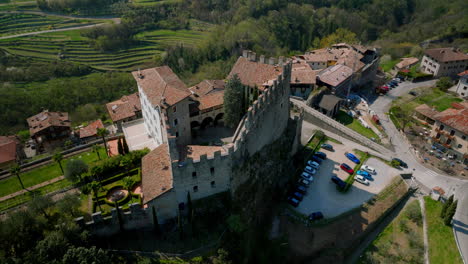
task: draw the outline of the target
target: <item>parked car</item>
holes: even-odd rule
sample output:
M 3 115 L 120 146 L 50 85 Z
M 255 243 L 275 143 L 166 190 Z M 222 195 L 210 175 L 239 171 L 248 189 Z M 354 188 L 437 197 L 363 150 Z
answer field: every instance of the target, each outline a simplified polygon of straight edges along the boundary
M 307 188 L 301 185 L 297 185 L 295 191 L 301 193 L 305 195 L 307 192 Z
M 370 184 L 368 180 L 361 175 L 356 175 L 355 178 L 356 181 L 361 183 L 365 185 L 369 185 Z
M 345 182 L 335 175 L 333 177 L 332 175 L 331 181 L 337 185 L 338 187 L 343 188 L 346 186 L 346 182 Z
M 399 162 L 400 166 L 405 168 L 409 168 L 408 167 L 407 163 L 406 163 L 400 159 L 398 158 L 394 158 L 392 159 L 398 162 Z
M 320 164 L 324 161 L 322 159 L 314 155 L 310 158 L 312 161 L 318 162 L 316 163 Z
M 298 183 L 303 186 L 308 187 L 310 185 L 311 181 L 301 178 Z
M 323 144 L 322 143 L 321 148 L 331 151 L 334 151 L 333 146 L 329 144 Z
M 386 83 L 388 84 L 385 84 L 391 88 L 395 88 L 397 86 L 393 83 Z
M 346 157 L 355 163 L 359 164 L 360 162 L 360 161 L 354 154 L 347 152 L 345 154 Z
M 312 177 L 312 175 L 310 175 L 310 174 L 306 172 L 302 172 L 301 176 L 302 178 L 310 181 Z
M 393 80 L 389 81 L 389 84 L 396 86 L 398 86 L 399 83 L 397 81 Z
M 298 192 L 294 192 L 296 193 L 293 193 L 293 198 L 298 199 L 296 200 L 302 201 L 304 196 L 304 195 Z
M 316 172 L 316 170 L 309 166 L 306 166 L 304 170 L 306 172 L 309 174 L 314 175 Z
M 311 160 L 310 159 L 307 163 L 309 166 L 317 170 L 318 170 L 320 165 L 316 162 Z
M 361 165 L 361 169 L 368 172 L 372 174 L 376 174 L 376 170 L 374 168 L 367 165 L 363 165 L 362 167 Z
M 347 173 L 352 174 L 354 173 L 354 171 L 350 166 L 345 163 L 342 163 L 340 166 L 340 168 L 347 172 Z
M 368 180 L 373 181 L 373 179 L 371 175 L 366 171 L 360 170 L 359 169 L 356 173 L 357 175 L 361 175 L 362 176 Z
M 299 205 L 300 201 L 293 197 L 288 197 L 288 203 L 295 207 L 297 207 Z
M 314 212 L 309 215 L 309 217 L 308 217 L 310 221 L 319 220 L 324 218 L 323 214 L 321 213 L 323 212 L 317 211 L 319 212 Z
M 322 159 L 324 160 L 328 157 L 327 156 L 325 153 L 321 152 L 317 152 L 316 151 L 315 156 L 317 156 Z
M 415 96 L 419 95 L 414 91 L 410 91 L 409 94 Z

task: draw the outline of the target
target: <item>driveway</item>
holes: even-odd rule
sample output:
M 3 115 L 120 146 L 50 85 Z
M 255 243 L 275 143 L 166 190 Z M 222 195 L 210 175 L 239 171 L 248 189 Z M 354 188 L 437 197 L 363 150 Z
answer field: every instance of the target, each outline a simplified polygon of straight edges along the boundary
M 321 150 L 327 154 L 327 159 L 322 163 L 317 173 L 314 177 L 314 181 L 309 187 L 306 195 L 296 210 L 306 215 L 320 210 L 326 218 L 334 217 L 359 206 L 381 191 L 391 180 L 399 172 L 379 160 L 374 158 L 369 159 L 365 164 L 375 168 L 378 173 L 372 177 L 375 179 L 368 186 L 355 182 L 351 188 L 347 193 L 342 193 L 336 190 L 336 185 L 329 180 L 333 174 L 344 180 L 348 177 L 348 173 L 339 168 L 340 164 L 344 162 L 353 167 L 356 165 L 345 157 L 344 153 L 353 151 L 352 147 L 346 145 L 338 144 L 331 142 L 326 143 L 333 145 L 335 152 Z

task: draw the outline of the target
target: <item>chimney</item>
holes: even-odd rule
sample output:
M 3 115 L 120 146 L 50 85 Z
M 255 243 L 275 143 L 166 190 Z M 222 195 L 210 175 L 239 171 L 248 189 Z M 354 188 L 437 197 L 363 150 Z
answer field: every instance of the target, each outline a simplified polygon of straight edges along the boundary
M 275 64 L 275 58 L 271 57 L 270 56 L 268 64 L 273 65 Z
M 256 60 L 256 53 L 255 52 L 251 52 L 250 57 L 250 61 L 251 61 L 255 62 Z
M 263 55 L 261 55 L 259 59 L 259 62 L 263 64 L 265 64 L 265 56 Z
M 243 54 L 242 57 L 247 58 L 248 58 L 249 54 L 249 50 L 243 50 Z

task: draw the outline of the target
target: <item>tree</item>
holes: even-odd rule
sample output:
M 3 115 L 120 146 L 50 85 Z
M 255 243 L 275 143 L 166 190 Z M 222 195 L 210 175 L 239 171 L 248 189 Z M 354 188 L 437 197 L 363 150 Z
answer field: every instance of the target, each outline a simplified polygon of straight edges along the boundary
M 132 159 L 133 158 L 129 155 L 126 155 L 122 157 L 120 161 L 119 166 L 123 167 L 125 170 L 128 177 L 130 169 L 131 168 L 133 164 Z
M 17 178 L 22 188 L 25 189 L 24 185 L 20 177 L 20 170 L 21 170 L 18 164 L 16 164 L 11 167 L 10 172 L 11 174 L 16 175 Z
M 335 32 L 325 37 L 320 41 L 320 45 L 322 48 L 329 47 L 334 44 L 341 43 L 354 44 L 358 42 L 357 38 L 355 33 L 343 28 L 338 28 Z
M 109 150 L 108 152 L 107 142 L 105 138 L 109 133 L 107 129 L 103 128 L 98 128 L 97 131 L 97 135 L 101 137 L 103 141 L 107 156 L 109 156 Z
M 118 151 L 119 155 L 124 155 L 124 152 L 121 140 L 119 137 L 118 142 Z
M 443 91 L 447 91 L 453 84 L 450 78 L 451 77 L 441 77 L 436 83 L 436 87 Z
M 34 213 L 41 213 L 45 216 L 43 217 L 49 218 L 49 215 L 46 210 L 52 206 L 53 204 L 52 199 L 48 196 L 36 196 L 30 203 L 28 207 Z
M 188 218 L 188 222 L 190 223 L 192 222 L 193 212 L 193 207 L 191 198 L 190 193 L 191 192 L 187 192 L 187 202 Z
M 60 212 L 65 212 L 69 214 L 73 217 L 77 216 L 79 212 L 79 207 L 81 203 L 79 198 L 77 195 L 67 194 L 64 197 L 57 202 L 57 208 L 58 208 Z
M 88 170 L 88 166 L 83 160 L 79 159 L 75 159 L 67 162 L 64 177 L 65 175 L 65 178 L 72 182 L 81 181 L 82 181 L 82 177 L 81 176 L 82 174 L 87 172 Z
M 447 211 L 450 207 L 452 204 L 454 199 L 454 195 L 452 194 L 449 198 L 444 204 L 442 208 L 440 216 L 441 218 L 445 218 Z
M 128 154 L 130 152 L 129 149 L 128 145 L 126 141 L 125 137 L 122 138 L 122 142 L 123 150 L 124 154 Z
M 454 215 L 456 211 L 458 201 L 454 201 L 448 209 L 445 216 L 444 221 L 445 225 L 449 226 L 451 223 Z
M 96 181 L 92 181 L 94 182 L 89 183 L 89 188 L 93 191 L 94 195 L 95 201 L 98 205 L 101 211 L 102 211 L 102 209 L 98 199 L 98 193 L 99 191 L 102 187 L 101 183 Z
M 62 264 L 83 264 L 88 263 L 99 264 L 103 264 L 112 263 L 111 259 L 103 249 L 98 249 L 94 246 L 90 248 L 84 247 L 70 247 L 67 251 L 63 257 Z
M 53 158 L 52 156 L 53 161 L 57 162 L 59 166 L 62 173 L 63 175 L 64 173 L 64 171 L 62 166 L 63 154 L 59 151 L 57 151 L 53 156 Z
M 154 206 L 152 206 L 152 211 L 153 225 L 155 234 L 158 235 L 162 232 L 161 231 L 158 220 L 157 215 L 157 214 L 156 210 Z
M 409 112 L 401 107 L 399 106 L 395 106 L 390 109 L 392 115 L 393 115 L 397 118 L 397 122 L 400 124 L 394 124 L 398 127 L 398 125 L 400 126 L 403 131 L 405 131 L 405 128 L 410 125 L 410 124 L 412 121 L 412 119 Z
M 224 98 L 224 120 L 226 125 L 233 128 L 237 126 L 243 114 L 243 99 L 244 101 L 243 85 L 236 73 L 231 79 L 229 79 L 225 87 Z
M 93 145 L 92 149 L 96 154 L 97 155 L 99 160 L 101 160 L 100 153 L 99 154 L 101 147 L 99 144 L 94 144 L 96 145 Z
M 29 130 L 21 130 L 23 131 L 19 131 L 17 134 L 18 137 L 23 144 L 30 138 L 30 134 Z
M 133 199 L 131 191 L 132 188 L 136 182 L 132 177 L 128 176 L 122 179 L 123 185 L 123 186 L 128 192 L 130 196 L 130 203 L 131 203 Z

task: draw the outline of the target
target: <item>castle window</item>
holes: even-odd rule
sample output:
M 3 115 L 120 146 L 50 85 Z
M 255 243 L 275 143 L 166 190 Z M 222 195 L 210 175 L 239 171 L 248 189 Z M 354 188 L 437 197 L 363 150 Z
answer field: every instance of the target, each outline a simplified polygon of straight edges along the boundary
M 198 192 L 198 186 L 194 186 L 193 189 L 194 192 Z
M 211 174 L 214 174 L 215 170 L 214 167 L 211 167 L 210 170 Z
M 281 103 L 281 108 L 283 108 L 283 103 Z
M 213 188 L 217 187 L 215 185 L 215 181 L 211 181 L 211 187 Z
M 173 107 L 173 112 L 175 113 L 177 110 L 176 106 Z
M 457 148 L 458 146 L 458 148 L 462 148 L 462 144 L 458 144 Z
M 174 126 L 177 126 L 178 122 L 178 119 L 174 119 L 173 123 L 174 121 Z
M 455 131 L 453 130 L 451 130 L 450 134 L 452 137 L 455 133 Z
M 466 136 L 462 136 L 462 139 L 465 140 L 466 138 Z
M 451 142 L 451 139 L 447 139 L 446 143 L 448 146 Z
M 175 135 L 177 137 L 179 137 L 179 133 L 177 131 Z
M 195 178 L 197 177 L 197 174 L 195 170 L 193 173 L 192 171 L 192 177 Z

